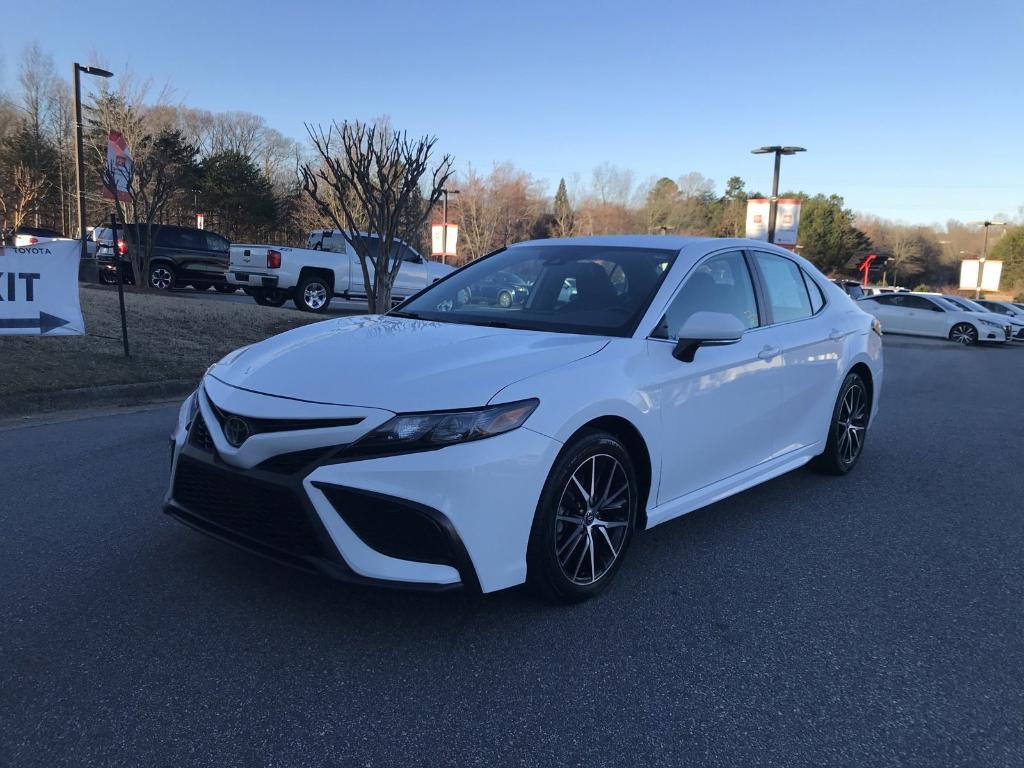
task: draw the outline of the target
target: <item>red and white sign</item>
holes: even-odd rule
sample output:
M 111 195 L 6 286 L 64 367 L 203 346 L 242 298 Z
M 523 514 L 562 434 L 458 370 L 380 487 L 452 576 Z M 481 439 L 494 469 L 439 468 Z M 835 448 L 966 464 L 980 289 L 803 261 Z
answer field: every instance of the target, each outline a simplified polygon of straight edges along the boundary
M 112 180 L 117 199 L 122 202 L 127 202 L 131 201 L 130 185 L 133 169 L 133 163 L 131 153 L 122 134 L 116 131 L 110 131 L 108 135 L 107 150 L 107 165 L 111 177 L 104 181 L 103 196 L 109 199 L 114 199 L 115 195 L 113 190 L 107 185 Z
M 797 243 L 801 203 L 800 199 L 790 198 L 779 198 L 777 202 L 774 244 L 793 250 Z M 770 200 L 766 198 L 750 198 L 748 202 L 746 225 L 746 238 L 767 241 L 770 215 Z
M 196 228 L 202 230 L 205 228 L 205 213 L 196 213 Z
M 447 224 L 436 224 L 431 226 L 432 244 L 432 255 L 436 257 L 453 256 L 457 255 L 458 226 L 454 224 L 449 223 Z
M 961 261 L 960 290 L 979 290 L 994 292 L 999 290 L 1003 262 L 987 260 L 981 262 L 977 259 L 966 259 Z M 981 273 L 981 278 L 979 282 L 979 266 Z

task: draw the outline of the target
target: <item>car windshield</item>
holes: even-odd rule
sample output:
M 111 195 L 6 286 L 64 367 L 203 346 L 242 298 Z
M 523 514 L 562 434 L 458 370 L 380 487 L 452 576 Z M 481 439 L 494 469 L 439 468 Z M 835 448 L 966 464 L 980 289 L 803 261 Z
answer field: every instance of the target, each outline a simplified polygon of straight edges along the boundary
M 438 321 L 570 333 L 616 336 L 631 336 L 676 255 L 677 251 L 645 248 L 558 244 L 513 246 L 471 264 L 409 300 L 390 314 Z
M 956 303 L 943 297 L 935 296 L 929 297 L 929 298 L 947 310 L 956 311 L 964 311 L 964 308 L 960 306 Z

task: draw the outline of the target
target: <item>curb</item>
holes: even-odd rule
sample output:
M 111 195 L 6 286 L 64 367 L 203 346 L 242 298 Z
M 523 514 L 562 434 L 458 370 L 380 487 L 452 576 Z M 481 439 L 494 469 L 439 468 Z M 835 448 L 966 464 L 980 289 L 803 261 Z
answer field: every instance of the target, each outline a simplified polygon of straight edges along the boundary
M 16 418 L 56 411 L 78 410 L 99 406 L 131 406 L 172 399 L 183 398 L 195 389 L 197 382 L 193 379 L 171 380 L 93 387 L 9 396 L 0 399 L 0 419 Z

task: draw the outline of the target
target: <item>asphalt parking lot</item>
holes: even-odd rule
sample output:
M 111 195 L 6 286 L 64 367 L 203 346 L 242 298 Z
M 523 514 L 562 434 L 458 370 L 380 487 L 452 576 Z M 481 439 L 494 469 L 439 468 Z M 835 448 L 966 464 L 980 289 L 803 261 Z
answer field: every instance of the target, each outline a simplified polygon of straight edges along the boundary
M 823 478 L 803 469 L 640 535 L 613 588 L 596 600 L 571 608 L 550 607 L 520 589 L 483 597 L 422 595 L 342 586 L 275 566 L 202 537 L 165 517 L 158 508 L 166 485 L 172 406 L 0 431 L 0 585 L 0 764 L 14 766 L 566 765 L 1019 766 L 1024 752 L 1024 426 L 1021 394 L 1024 348 L 961 348 L 948 343 L 887 337 L 882 410 L 858 469 L 846 478 Z

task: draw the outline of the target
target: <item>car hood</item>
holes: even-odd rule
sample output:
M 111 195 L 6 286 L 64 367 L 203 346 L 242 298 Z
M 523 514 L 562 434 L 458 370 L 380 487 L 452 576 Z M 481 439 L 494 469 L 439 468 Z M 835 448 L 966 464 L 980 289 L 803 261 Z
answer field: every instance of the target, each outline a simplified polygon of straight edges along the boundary
M 325 321 L 295 329 L 230 354 L 209 370 L 209 375 L 228 385 L 259 393 L 319 403 L 372 407 L 398 412 L 409 412 L 474 407 L 487 403 L 497 392 L 509 384 L 597 353 L 609 342 L 605 337 L 538 332 L 377 316 L 364 316 Z

